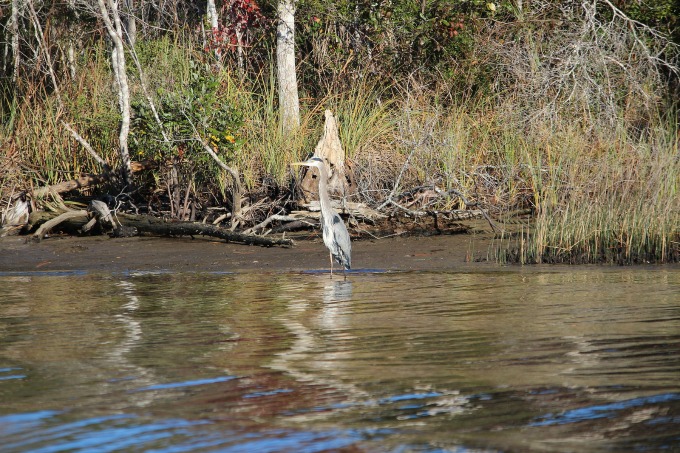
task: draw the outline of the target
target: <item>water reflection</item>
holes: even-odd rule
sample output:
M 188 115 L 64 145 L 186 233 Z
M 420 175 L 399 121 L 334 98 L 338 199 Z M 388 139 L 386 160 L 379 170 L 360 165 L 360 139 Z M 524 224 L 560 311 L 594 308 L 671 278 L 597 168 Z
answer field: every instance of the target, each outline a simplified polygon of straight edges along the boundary
M 353 283 L 348 280 L 329 280 L 325 278 L 303 288 L 296 286 L 289 288 L 290 292 L 281 296 L 288 301 L 285 312 L 275 318 L 288 330 L 292 339 L 290 346 L 285 350 L 278 352 L 269 365 L 272 369 L 282 371 L 299 382 L 310 383 L 330 389 L 335 393 L 342 393 L 346 405 L 366 397 L 365 392 L 353 382 L 349 382 L 337 377 L 335 364 L 343 360 L 350 359 L 353 352 L 336 347 L 329 347 L 331 343 L 338 345 L 331 340 L 338 337 L 338 331 L 344 341 L 350 341 L 355 338 L 351 335 L 342 334 L 349 324 Z M 307 414 L 308 410 L 296 411 L 297 415 Z M 313 412 L 317 413 L 326 412 L 317 407 Z
M 175 274 L 0 276 L 0 439 L 4 451 L 110 449 L 173 451 L 318 451 L 348 448 L 372 451 L 603 451 L 657 450 L 671 448 L 680 436 L 680 349 L 680 270 L 589 269 L 563 272 L 420 273 L 352 274 L 345 280 L 331 280 L 324 274 L 207 275 Z

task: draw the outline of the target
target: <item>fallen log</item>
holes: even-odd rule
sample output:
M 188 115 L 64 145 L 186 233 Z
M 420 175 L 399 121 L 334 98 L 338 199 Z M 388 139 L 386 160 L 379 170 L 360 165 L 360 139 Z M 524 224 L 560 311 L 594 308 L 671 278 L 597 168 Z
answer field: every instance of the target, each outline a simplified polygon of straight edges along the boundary
M 276 239 L 235 232 L 229 230 L 218 226 L 192 222 L 171 222 L 158 218 L 149 216 L 126 214 L 119 214 L 115 217 L 123 226 L 134 227 L 140 232 L 148 233 L 158 235 L 185 236 L 195 236 L 200 235 L 219 238 L 230 242 L 270 247 L 272 246 L 289 247 L 293 245 L 293 241 L 289 239 Z
M 235 232 L 215 225 L 208 225 L 194 222 L 170 221 L 150 216 L 118 213 L 114 217 L 117 225 L 114 229 L 113 236 L 121 235 L 116 229 L 125 229 L 125 236 L 129 236 L 128 232 L 133 230 L 138 234 L 148 234 L 160 236 L 205 236 L 218 238 L 229 242 L 268 247 L 276 246 L 283 247 L 290 247 L 294 242 L 290 239 L 277 239 Z M 39 227 L 33 237 L 41 238 L 51 230 L 58 226 L 72 231 L 82 229 L 88 222 L 87 211 L 71 211 L 61 214 L 41 211 L 31 213 L 29 220 L 30 229 Z

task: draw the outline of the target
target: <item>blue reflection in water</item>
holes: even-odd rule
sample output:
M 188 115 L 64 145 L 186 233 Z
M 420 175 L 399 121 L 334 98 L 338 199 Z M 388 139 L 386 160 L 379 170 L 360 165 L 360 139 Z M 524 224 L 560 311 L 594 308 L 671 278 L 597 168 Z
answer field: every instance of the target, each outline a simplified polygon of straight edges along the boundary
M 549 414 L 539 417 L 539 421 L 532 422 L 528 425 L 535 427 L 567 424 L 590 420 L 613 417 L 617 411 L 625 410 L 650 404 L 655 404 L 675 401 L 680 400 L 680 394 L 676 393 L 668 393 L 644 397 L 626 400 L 608 404 L 590 406 L 566 411 L 557 415 Z
M 153 385 L 133 390 L 135 392 L 172 389 L 204 385 L 218 383 L 222 382 L 226 382 L 237 378 L 236 376 L 220 376 L 220 377 L 205 379 L 193 380 L 189 381 L 175 382 L 160 384 Z
M 292 451 L 306 453 L 331 451 L 347 447 L 361 441 L 372 440 L 392 434 L 393 430 L 349 429 L 344 430 L 336 429 L 317 431 L 271 429 L 255 432 L 239 432 L 210 420 L 165 419 L 147 423 L 138 415 L 120 414 L 89 418 L 72 422 L 60 423 L 59 418 L 63 413 L 55 411 L 40 411 L 31 413 L 9 415 L 0 417 L 0 431 L 7 439 L 1 449 L 6 452 L 15 451 L 38 453 L 49 453 L 66 451 L 85 452 L 108 452 L 129 449 L 168 453 L 196 451 L 202 449 L 216 449 L 227 453 Z
M 390 403 L 398 402 L 408 400 L 416 400 L 430 398 L 434 398 L 443 396 L 443 394 L 438 392 L 430 392 L 426 393 L 412 393 L 399 395 L 395 395 L 382 399 L 378 401 L 379 404 Z
M 276 390 L 258 392 L 254 392 L 247 394 L 243 395 L 243 398 L 256 398 L 268 396 L 271 396 L 283 393 L 289 393 L 294 391 L 291 389 L 274 389 Z
M 0 416 L 0 434 L 5 435 L 10 435 L 25 431 L 29 431 L 40 424 L 44 419 L 48 419 L 60 413 L 59 411 L 44 410 L 29 413 L 15 414 Z
M 87 451 L 108 452 L 142 445 L 178 435 L 190 435 L 189 427 L 209 423 L 204 421 L 189 421 L 178 419 L 163 420 L 158 422 L 146 424 L 137 424 L 138 416 L 119 414 L 85 419 L 49 427 L 41 426 L 54 419 L 58 412 L 44 411 L 40 413 L 21 414 L 4 417 L 2 421 L 7 421 L 17 440 L 3 443 L 3 451 L 29 451 L 35 453 L 47 453 L 65 451 Z M 18 421 L 23 418 L 35 419 L 31 426 L 21 421 L 12 428 L 12 420 Z
M 27 377 L 26 375 L 22 374 L 11 374 L 9 375 L 3 375 L 5 376 L 0 375 L 0 381 L 23 379 Z M 16 367 L 3 367 L 5 368 L 0 368 L 0 373 L 8 373 L 22 370 L 22 368 Z
M 23 379 L 27 377 L 26 375 L 9 375 L 7 376 L 0 376 L 0 381 L 18 379 Z

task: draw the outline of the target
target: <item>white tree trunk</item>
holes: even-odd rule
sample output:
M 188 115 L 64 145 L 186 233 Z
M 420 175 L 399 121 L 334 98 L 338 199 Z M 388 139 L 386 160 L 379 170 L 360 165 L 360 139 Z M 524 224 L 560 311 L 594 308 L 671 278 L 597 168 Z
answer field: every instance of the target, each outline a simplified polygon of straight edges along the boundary
M 16 83 L 18 77 L 18 73 L 20 61 L 19 44 L 19 11 L 20 7 L 19 0 L 12 0 L 11 21 L 10 29 L 12 54 L 13 60 L 13 81 Z
M 76 59 L 76 39 L 75 39 L 77 27 L 73 21 L 69 21 L 68 30 L 68 37 L 67 58 L 68 66 L 71 78 L 71 82 L 75 80 L 77 74 Z M 67 6 L 70 13 L 74 15 L 76 19 L 80 19 L 80 14 L 76 7 L 75 0 L 67 0 Z
M 128 139 L 130 124 L 130 97 L 128 81 L 126 72 L 122 25 L 117 3 L 112 0 L 108 0 L 108 9 L 105 0 L 98 0 L 103 19 L 110 37 L 114 45 L 112 52 L 112 65 L 118 88 L 119 105 L 121 113 L 121 124 L 119 136 L 119 151 L 124 182 L 128 185 L 130 181 L 131 169 L 130 158 L 128 148 Z
M 38 42 L 38 49 L 42 49 L 48 69 L 49 74 L 53 84 L 54 93 L 56 96 L 59 106 L 63 108 L 63 104 L 58 84 L 52 63 L 50 53 L 43 39 L 44 33 L 38 17 L 32 2 L 32 0 L 29 0 L 27 3 L 34 26 L 36 38 Z
M 244 51 L 243 42 L 242 44 L 243 37 L 243 33 L 237 28 L 236 32 L 235 32 L 237 40 L 237 59 L 239 71 L 239 75 L 243 78 L 245 74 Z
M 136 42 L 136 36 L 137 32 L 136 23 L 136 19 L 134 15 L 134 0 L 123 0 L 124 4 L 125 20 L 124 24 L 125 28 L 124 27 L 126 41 L 130 47 L 134 47 Z
M 217 30 L 219 26 L 218 17 L 215 2 L 214 0 L 207 0 L 207 18 L 211 26 L 212 31 Z
M 277 10 L 278 15 L 277 38 L 277 71 L 279 86 L 279 104 L 282 128 L 284 133 L 288 133 L 299 127 L 300 121 L 299 102 L 295 63 L 294 28 L 295 0 L 279 0 Z
M 214 42 L 216 34 L 219 29 L 219 18 L 216 7 L 215 0 L 207 0 L 207 4 L 206 6 L 207 10 L 206 15 L 211 28 L 209 35 L 209 42 Z M 219 65 L 221 65 L 221 48 L 217 46 L 214 50 L 215 56 L 217 60 Z

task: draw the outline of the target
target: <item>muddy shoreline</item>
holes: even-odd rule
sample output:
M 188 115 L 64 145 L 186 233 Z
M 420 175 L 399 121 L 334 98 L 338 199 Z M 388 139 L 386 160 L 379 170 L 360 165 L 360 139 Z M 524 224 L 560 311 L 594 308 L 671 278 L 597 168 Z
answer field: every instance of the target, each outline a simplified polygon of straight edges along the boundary
M 329 269 L 328 252 L 320 239 L 311 233 L 308 237 L 295 239 L 295 245 L 290 248 L 249 246 L 199 238 L 164 238 L 152 237 L 110 238 L 105 236 L 91 237 L 56 236 L 48 238 L 39 243 L 32 242 L 25 237 L 10 237 L 0 238 L 0 272 L 63 271 L 81 270 L 95 272 L 155 271 L 224 272 L 294 272 Z M 369 270 L 443 270 L 459 268 L 498 267 L 496 263 L 478 262 L 487 256 L 492 239 L 492 235 L 468 234 L 422 237 L 398 237 L 375 240 L 353 241 L 353 269 L 357 272 Z
M 54 236 L 37 243 L 24 236 L 0 237 L 0 274 L 40 272 L 81 271 L 92 273 L 123 273 L 132 271 L 215 272 L 239 273 L 244 272 L 327 272 L 329 267 L 328 252 L 320 238 L 311 233 L 304 237 L 295 239 L 294 246 L 289 248 L 250 246 L 203 238 L 167 238 L 151 237 L 111 238 L 107 236 L 76 237 L 72 236 Z M 492 251 L 493 234 L 484 233 L 448 235 L 397 237 L 372 240 L 353 241 L 353 273 L 381 271 L 503 271 L 524 269 L 528 271 L 547 270 L 581 269 L 585 266 L 553 265 L 502 265 L 487 259 Z M 638 269 L 666 267 L 680 269 L 678 264 L 634 266 Z M 588 267 L 615 269 L 619 266 L 584 265 Z

